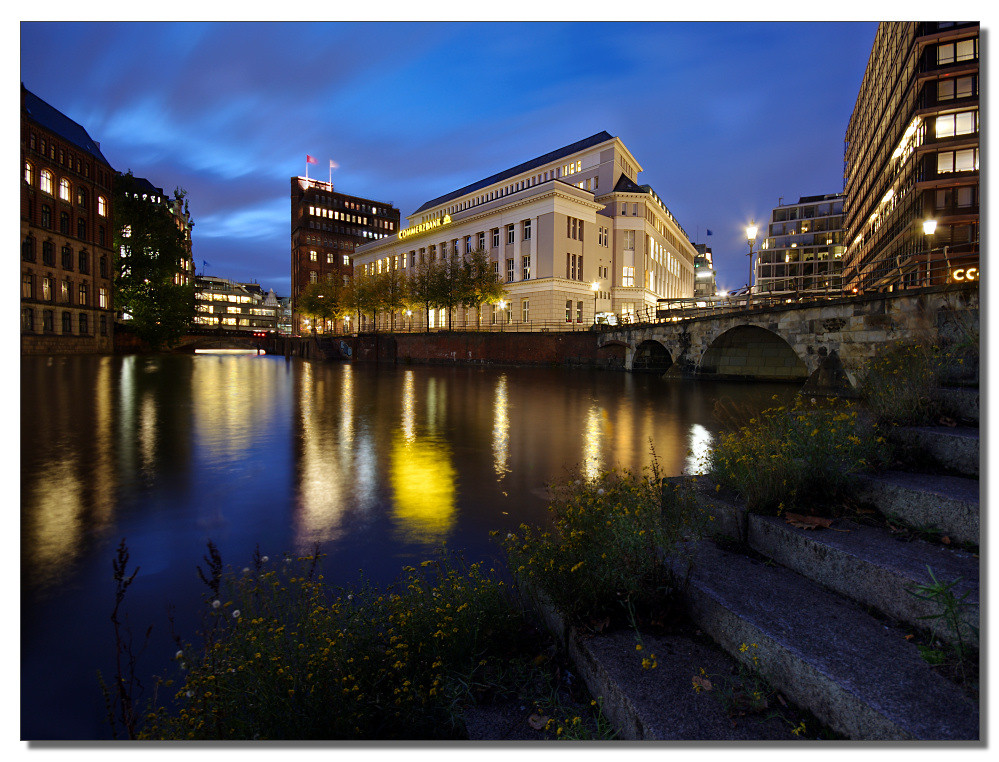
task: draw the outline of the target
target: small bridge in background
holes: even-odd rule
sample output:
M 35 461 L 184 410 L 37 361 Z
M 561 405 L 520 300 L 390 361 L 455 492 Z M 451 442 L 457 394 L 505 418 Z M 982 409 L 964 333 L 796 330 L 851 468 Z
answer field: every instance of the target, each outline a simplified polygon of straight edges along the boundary
M 685 377 L 800 381 L 816 391 L 831 391 L 856 386 L 858 373 L 880 344 L 902 341 L 923 341 L 944 345 L 979 339 L 979 291 L 976 283 L 935 287 L 884 294 L 870 294 L 811 302 L 740 307 L 689 316 L 668 314 L 662 321 L 621 326 L 599 334 L 599 347 L 624 347 L 624 369 Z

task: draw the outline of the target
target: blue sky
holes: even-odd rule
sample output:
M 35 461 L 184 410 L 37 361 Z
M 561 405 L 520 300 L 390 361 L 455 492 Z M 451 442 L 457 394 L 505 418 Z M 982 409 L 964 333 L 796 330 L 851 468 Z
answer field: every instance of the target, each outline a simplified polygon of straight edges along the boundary
M 620 137 L 643 167 L 639 180 L 652 186 L 694 240 L 712 246 L 722 289 L 745 285 L 747 268 L 744 228 L 751 217 L 764 222 L 779 199 L 842 191 L 843 139 L 876 30 L 876 22 L 861 22 L 661 22 L 89 23 L 37 22 L 20 24 L 20 79 L 28 89 L 84 126 L 116 169 L 141 175 L 169 192 L 179 185 L 189 192 L 196 262 L 208 261 L 210 274 L 258 282 L 284 296 L 289 290 L 289 177 L 304 174 L 306 153 L 318 158 L 309 176 L 327 178 L 330 158 L 339 164 L 332 177 L 338 191 L 392 203 L 406 216 L 427 200 L 602 130 Z

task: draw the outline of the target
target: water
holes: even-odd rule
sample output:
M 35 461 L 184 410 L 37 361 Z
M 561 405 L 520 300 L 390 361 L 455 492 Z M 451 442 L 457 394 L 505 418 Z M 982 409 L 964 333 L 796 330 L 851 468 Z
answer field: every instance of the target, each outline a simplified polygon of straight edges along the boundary
M 196 571 L 212 539 L 228 565 L 247 566 L 255 547 L 272 557 L 309 551 L 318 543 L 327 555 L 322 569 L 328 580 L 346 585 L 360 577 L 388 584 L 404 566 L 427 558 L 444 542 L 471 561 L 496 559 L 497 549 L 488 532 L 545 521 L 545 485 L 575 466 L 588 475 L 616 465 L 638 470 L 650 463 L 650 439 L 666 475 L 692 469 L 719 427 L 712 412 L 718 397 L 755 411 L 794 392 L 793 386 L 764 384 L 669 383 L 651 376 L 574 369 L 391 367 L 313 363 L 267 356 L 23 357 L 21 364 L 22 739 L 97 739 L 110 737 L 96 674 L 113 675 L 111 559 L 125 537 L 133 568 L 140 567 L 125 605 L 137 643 L 150 623 L 154 633 L 139 663 L 141 675 L 165 674 L 174 650 L 170 621 L 183 637 L 193 637 L 203 588 Z

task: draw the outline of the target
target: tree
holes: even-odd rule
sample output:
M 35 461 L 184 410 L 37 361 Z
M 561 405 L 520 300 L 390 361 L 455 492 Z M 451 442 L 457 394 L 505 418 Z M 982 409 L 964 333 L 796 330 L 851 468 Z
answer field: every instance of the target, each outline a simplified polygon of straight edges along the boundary
M 409 302 L 409 280 L 401 269 L 394 267 L 375 277 L 380 281 L 380 292 L 382 299 L 382 305 L 390 314 L 390 329 L 394 330 L 395 313 L 406 307 Z
M 186 233 L 173 213 L 169 202 L 156 203 L 148 198 L 148 185 L 140 185 L 129 171 L 115 179 L 113 246 L 117 254 L 114 270 L 115 296 L 118 310 L 126 315 L 136 334 L 154 349 L 173 345 L 189 328 L 195 313 L 194 285 L 175 283 L 182 259 L 189 256 Z M 187 192 L 177 188 L 174 193 L 173 203 L 179 210 Z
M 466 255 L 464 265 L 462 303 L 466 308 L 473 307 L 477 309 L 477 327 L 481 327 L 481 304 L 497 302 L 505 296 L 505 289 L 497 274 L 494 270 L 488 252 L 483 249 L 478 249 Z
M 416 267 L 415 271 L 409 280 L 410 303 L 423 305 L 426 313 L 426 329 L 429 334 L 430 327 L 430 310 L 439 305 L 439 292 L 440 276 L 438 263 L 422 257 Z
M 330 277 L 325 280 L 308 284 L 299 297 L 298 304 L 300 312 L 313 320 L 312 333 L 316 333 L 315 326 L 317 321 L 322 321 L 324 328 L 327 321 L 332 321 L 334 332 L 336 328 L 336 321 L 346 313 L 350 306 L 346 300 L 346 288 L 343 283 L 334 277 Z

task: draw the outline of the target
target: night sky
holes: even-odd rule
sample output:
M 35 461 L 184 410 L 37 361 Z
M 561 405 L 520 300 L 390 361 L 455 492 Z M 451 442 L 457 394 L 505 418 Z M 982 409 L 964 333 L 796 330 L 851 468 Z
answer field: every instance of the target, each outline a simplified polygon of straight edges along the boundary
M 308 175 L 328 180 L 330 159 L 340 164 L 332 176 L 337 191 L 392 203 L 405 216 L 430 199 L 603 130 L 621 138 L 643 168 L 638 181 L 652 186 L 693 240 L 713 247 L 721 290 L 744 286 L 748 270 L 744 227 L 751 217 L 763 222 L 780 199 L 842 191 L 843 139 L 877 27 L 876 22 L 736 23 L 618 22 L 540 23 L 21 23 L 20 79 L 26 87 L 87 129 L 115 170 L 132 172 L 171 192 L 177 185 L 188 190 L 197 271 L 243 281 L 256 281 L 284 296 L 289 293 L 290 210 L 289 177 L 305 174 L 307 153 L 319 159 Z

